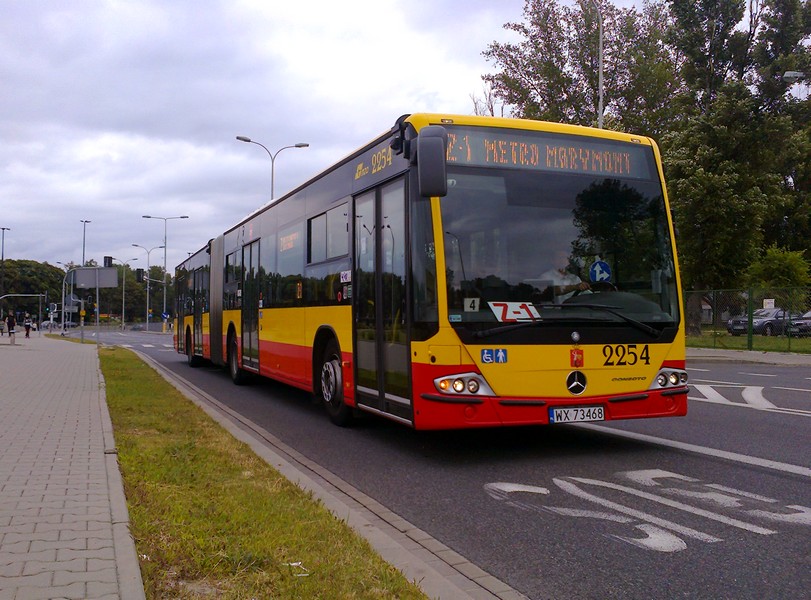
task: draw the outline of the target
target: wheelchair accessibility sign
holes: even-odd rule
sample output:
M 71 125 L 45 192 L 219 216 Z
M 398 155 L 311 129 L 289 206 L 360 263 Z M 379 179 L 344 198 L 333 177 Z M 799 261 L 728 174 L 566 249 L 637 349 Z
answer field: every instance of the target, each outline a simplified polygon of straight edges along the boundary
M 508 362 L 507 353 L 507 349 L 501 348 L 497 349 L 481 349 L 481 362 L 484 364 L 502 364 Z

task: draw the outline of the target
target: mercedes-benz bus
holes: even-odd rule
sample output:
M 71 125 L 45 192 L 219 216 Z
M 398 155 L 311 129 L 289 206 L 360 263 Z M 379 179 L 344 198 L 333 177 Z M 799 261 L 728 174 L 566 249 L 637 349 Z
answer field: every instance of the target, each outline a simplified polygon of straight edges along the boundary
M 685 334 L 676 246 L 659 150 L 650 138 L 605 130 L 528 120 L 436 114 L 413 114 L 400 117 L 389 130 L 276 201 L 221 232 L 176 268 L 176 347 L 192 366 L 203 360 L 226 367 L 235 384 L 252 377 L 268 377 L 314 393 L 335 423 L 345 425 L 361 412 L 378 415 L 420 430 L 566 423 L 686 415 L 688 390 L 685 366 Z

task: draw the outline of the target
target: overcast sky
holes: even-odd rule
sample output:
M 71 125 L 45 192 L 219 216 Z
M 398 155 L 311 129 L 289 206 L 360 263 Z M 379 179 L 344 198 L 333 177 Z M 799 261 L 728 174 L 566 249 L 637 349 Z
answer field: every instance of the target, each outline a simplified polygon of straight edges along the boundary
M 493 70 L 480 54 L 490 42 L 510 40 L 502 24 L 522 19 L 523 0 L 0 0 L 0 207 L 0 227 L 5 227 L 4 258 L 69 263 L 82 261 L 83 221 L 87 219 L 85 255 L 100 262 L 106 254 L 145 268 L 147 253 L 131 244 L 153 248 L 163 244 L 164 221 L 141 218 L 147 214 L 165 217 L 188 215 L 189 219 L 168 221 L 168 269 L 270 199 L 270 159 L 261 147 L 236 141 L 235 135 L 246 135 L 273 150 L 302 141 L 311 144 L 307 149 L 285 149 L 276 160 L 276 198 L 389 128 L 401 114 L 422 111 L 472 114 L 471 94 L 482 95 L 481 75 Z M 163 250 L 152 251 L 150 264 L 163 264 Z

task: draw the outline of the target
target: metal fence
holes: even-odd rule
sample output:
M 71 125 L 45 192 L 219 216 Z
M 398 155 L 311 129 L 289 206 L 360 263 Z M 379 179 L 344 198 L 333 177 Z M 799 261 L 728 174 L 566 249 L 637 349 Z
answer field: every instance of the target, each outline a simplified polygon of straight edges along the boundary
M 685 320 L 688 345 L 693 346 L 772 351 L 811 352 L 811 334 L 803 325 L 802 316 L 811 310 L 811 288 L 797 288 L 702 290 L 685 292 Z

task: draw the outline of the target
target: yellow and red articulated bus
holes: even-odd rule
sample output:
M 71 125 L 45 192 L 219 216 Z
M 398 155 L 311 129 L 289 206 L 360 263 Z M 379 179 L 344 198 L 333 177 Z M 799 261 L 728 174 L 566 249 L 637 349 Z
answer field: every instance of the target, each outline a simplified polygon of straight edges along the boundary
M 527 120 L 417 113 L 401 117 L 390 130 L 283 197 L 224 232 L 177 267 L 176 346 L 192 366 L 203 359 L 226 367 L 238 385 L 251 375 L 269 377 L 313 392 L 336 424 L 346 425 L 359 410 L 386 417 L 420 430 L 579 422 L 686 415 L 687 403 L 684 324 L 676 250 L 659 151 L 652 139 L 610 131 Z

